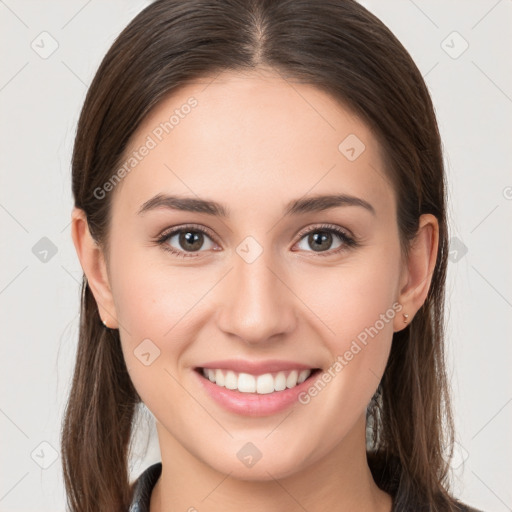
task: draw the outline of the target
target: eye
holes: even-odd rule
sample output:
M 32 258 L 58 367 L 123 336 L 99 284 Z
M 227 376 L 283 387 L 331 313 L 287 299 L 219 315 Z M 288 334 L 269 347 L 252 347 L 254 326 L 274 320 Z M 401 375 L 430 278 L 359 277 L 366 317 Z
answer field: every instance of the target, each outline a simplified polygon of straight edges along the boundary
M 196 257 L 197 255 L 192 253 L 201 252 L 201 249 L 204 248 L 206 241 L 206 250 L 212 249 L 215 245 L 208 231 L 204 227 L 193 225 L 179 227 L 163 233 L 156 241 L 163 249 L 172 253 L 179 257 Z
M 207 229 L 199 225 L 186 225 L 166 231 L 155 240 L 165 250 L 179 257 L 198 257 L 201 249 L 210 250 L 219 250 L 213 240 L 213 237 Z M 317 253 L 320 256 L 329 256 L 349 249 L 358 245 L 357 241 L 349 235 L 341 228 L 335 225 L 325 225 L 313 227 L 299 233 L 300 240 L 298 244 L 300 250 Z M 332 249 L 333 242 L 336 242 L 336 237 L 339 243 Z M 307 249 L 304 245 L 312 247 L 312 251 Z
M 301 239 L 299 242 L 299 248 L 308 252 L 316 252 L 320 256 L 327 256 L 335 254 L 358 245 L 355 239 L 348 235 L 344 230 L 337 226 L 324 224 L 300 233 Z M 336 239 L 337 237 L 339 242 L 334 248 L 334 250 L 329 250 Z M 308 250 L 307 246 L 312 247 L 312 251 Z

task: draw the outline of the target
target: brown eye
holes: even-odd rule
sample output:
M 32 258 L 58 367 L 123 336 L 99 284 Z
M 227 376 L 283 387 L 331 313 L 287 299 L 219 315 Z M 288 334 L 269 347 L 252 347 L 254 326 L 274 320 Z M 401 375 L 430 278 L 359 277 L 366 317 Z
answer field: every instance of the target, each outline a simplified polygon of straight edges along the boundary
M 191 231 L 187 230 L 188 231 L 181 231 L 178 236 L 178 243 L 180 247 L 187 251 L 198 251 L 202 246 L 204 242 L 204 234 L 200 232 Z
M 303 233 L 298 245 L 299 249 L 308 252 L 315 252 L 321 255 L 331 255 L 357 245 L 357 242 L 341 229 L 335 226 L 322 226 L 311 229 L 307 232 Z
M 163 234 L 157 241 L 165 250 L 182 257 L 193 256 L 197 253 L 204 252 L 200 249 L 210 250 L 216 245 L 204 229 L 197 227 L 182 227 L 174 229 Z
M 333 242 L 333 237 L 332 233 L 322 231 L 318 231 L 311 234 L 307 235 L 307 242 L 309 246 L 316 252 L 330 249 Z

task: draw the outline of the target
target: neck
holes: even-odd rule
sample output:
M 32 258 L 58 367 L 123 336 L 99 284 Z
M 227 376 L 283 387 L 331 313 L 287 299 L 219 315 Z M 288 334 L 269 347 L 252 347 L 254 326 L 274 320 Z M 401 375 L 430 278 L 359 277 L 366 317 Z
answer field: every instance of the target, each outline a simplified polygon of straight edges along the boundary
M 390 512 L 392 508 L 392 497 L 377 487 L 373 479 L 367 462 L 365 444 L 365 422 L 363 416 L 356 427 L 345 437 L 342 442 L 322 458 L 287 476 L 275 478 L 269 468 L 264 480 L 243 480 L 218 471 L 198 459 L 179 443 L 157 422 L 157 427 L 162 457 L 162 473 L 151 495 L 150 512 L 198 511 L 203 512 L 233 512 L 243 510 L 247 512 L 275 512 L 285 510 L 289 512 L 318 512 L 328 510 L 357 512 L 361 511 Z

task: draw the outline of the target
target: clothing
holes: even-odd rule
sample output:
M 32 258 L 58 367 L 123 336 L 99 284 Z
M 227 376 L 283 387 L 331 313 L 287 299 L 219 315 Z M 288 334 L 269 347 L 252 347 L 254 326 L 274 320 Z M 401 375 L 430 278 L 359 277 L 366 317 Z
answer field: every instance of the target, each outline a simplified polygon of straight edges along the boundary
M 148 467 L 138 478 L 134 483 L 134 490 L 133 499 L 128 511 L 129 512 L 149 512 L 151 493 L 157 481 L 161 474 L 162 466 L 161 461 Z M 481 511 L 470 507 L 459 502 L 460 512 L 483 512 Z
M 133 500 L 129 508 L 128 512 L 149 512 L 151 493 L 157 481 L 161 474 L 162 464 L 163 463 L 159 462 L 148 467 L 137 479 L 134 484 Z

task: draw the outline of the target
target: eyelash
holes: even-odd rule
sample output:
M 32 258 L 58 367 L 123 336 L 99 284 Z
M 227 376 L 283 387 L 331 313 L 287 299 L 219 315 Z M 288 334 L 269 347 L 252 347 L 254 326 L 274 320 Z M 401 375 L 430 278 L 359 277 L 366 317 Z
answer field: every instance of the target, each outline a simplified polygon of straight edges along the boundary
M 321 251 L 316 254 L 319 256 L 331 256 L 358 246 L 359 244 L 355 239 L 350 236 L 342 229 L 335 225 L 323 224 L 307 230 L 299 232 L 299 241 L 311 233 L 320 232 L 329 232 L 338 235 L 343 244 L 333 251 Z M 196 253 L 187 253 L 183 251 L 178 251 L 166 243 L 170 238 L 179 233 L 188 231 L 195 232 L 200 232 L 207 235 L 215 242 L 215 239 L 210 231 L 199 225 L 189 224 L 174 229 L 170 231 L 165 232 L 154 241 L 163 248 L 162 249 L 169 252 L 178 257 L 186 258 L 187 257 L 197 257 Z M 306 251 L 310 253 L 315 251 Z

